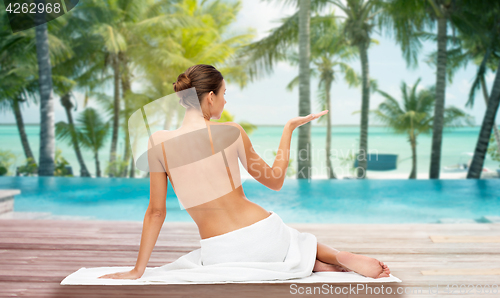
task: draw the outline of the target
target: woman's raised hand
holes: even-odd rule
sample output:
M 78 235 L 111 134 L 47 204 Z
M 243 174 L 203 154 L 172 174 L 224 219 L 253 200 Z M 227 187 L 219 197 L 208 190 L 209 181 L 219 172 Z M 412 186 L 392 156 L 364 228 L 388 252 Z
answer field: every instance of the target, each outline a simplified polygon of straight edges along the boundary
M 314 114 L 310 114 L 306 116 L 300 117 L 296 117 L 289 120 L 287 124 L 289 125 L 292 130 L 293 130 L 298 127 L 311 121 L 317 119 L 322 116 L 329 112 L 327 111 L 329 110 L 324 110 L 324 111 Z

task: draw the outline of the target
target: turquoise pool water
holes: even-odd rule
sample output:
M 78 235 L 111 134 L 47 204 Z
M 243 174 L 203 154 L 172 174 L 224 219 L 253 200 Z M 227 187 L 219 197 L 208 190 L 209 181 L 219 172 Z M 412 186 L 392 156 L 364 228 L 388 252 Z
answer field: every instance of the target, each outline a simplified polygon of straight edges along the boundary
M 470 180 L 319 180 L 303 180 L 287 179 L 281 191 L 277 192 L 269 189 L 254 180 L 248 180 L 243 183 L 243 188 L 247 198 L 268 210 L 276 211 L 286 223 L 434 223 L 443 218 L 480 219 L 484 216 L 500 216 L 500 179 Z M 14 211 L 21 212 L 49 212 L 55 215 L 84 216 L 99 220 L 123 220 L 142 221 L 149 202 L 149 179 L 103 178 L 99 179 L 50 177 L 0 177 L 0 189 L 20 189 L 22 194 L 15 196 Z M 167 194 L 167 221 L 192 221 L 188 213 L 180 209 L 178 201 L 169 183 Z

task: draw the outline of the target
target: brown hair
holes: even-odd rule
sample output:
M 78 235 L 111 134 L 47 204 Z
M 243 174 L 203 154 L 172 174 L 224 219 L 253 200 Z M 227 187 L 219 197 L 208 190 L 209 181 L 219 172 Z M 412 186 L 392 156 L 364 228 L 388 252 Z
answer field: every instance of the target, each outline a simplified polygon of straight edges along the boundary
M 189 100 L 181 99 L 180 102 L 183 106 L 200 107 L 203 95 L 212 91 L 213 91 L 216 96 L 222 85 L 223 76 L 216 68 L 211 65 L 199 64 L 190 67 L 183 73 L 178 76 L 177 81 L 173 85 L 174 91 L 177 92 L 194 87 L 197 93 L 199 105 L 195 103 L 189 103 Z

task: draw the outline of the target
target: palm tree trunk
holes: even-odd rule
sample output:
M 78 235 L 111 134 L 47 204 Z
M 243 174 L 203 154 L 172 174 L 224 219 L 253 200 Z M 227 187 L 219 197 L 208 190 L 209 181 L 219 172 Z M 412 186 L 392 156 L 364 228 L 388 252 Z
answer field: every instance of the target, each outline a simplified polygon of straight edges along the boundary
M 416 140 L 414 136 L 410 136 L 410 141 L 412 152 L 412 169 L 410 173 L 409 179 L 416 179 L 417 169 L 417 157 L 416 144 Z
M 70 99 L 70 93 L 65 93 L 61 98 L 61 104 L 65 109 L 71 133 L 72 144 L 80 166 L 80 177 L 90 177 L 90 175 L 83 158 L 80 149 L 77 138 L 71 110 L 74 107 Z
M 135 164 L 134 159 L 135 158 L 131 157 L 130 166 L 130 170 L 129 177 L 131 178 L 135 178 Z
M 327 130 L 326 135 L 327 133 L 326 142 L 326 159 L 327 169 L 328 179 L 337 179 L 337 178 L 333 170 L 333 166 L 332 165 L 330 156 L 331 146 L 331 112 L 326 115 L 327 119 Z M 325 82 L 326 94 L 326 108 L 329 112 L 330 110 L 330 95 L 331 81 L 327 81 Z
M 95 152 L 94 153 L 95 162 L 96 172 L 96 177 L 101 177 L 100 162 L 99 163 L 98 151 L 97 151 Z
M 367 164 L 367 160 L 368 136 L 368 115 L 369 111 L 370 91 L 369 64 L 367 50 L 368 44 L 361 42 L 358 46 L 360 56 L 362 72 L 362 99 L 360 137 L 360 144 L 358 158 L 357 178 L 366 178 Z
M 479 137 L 476 146 L 472 162 L 470 167 L 466 178 L 480 179 L 485 157 L 487 150 L 494 122 L 498 109 L 500 101 L 500 62 L 499 67 L 496 73 L 496 76 L 491 94 L 491 95 L 488 101 L 487 108 L 482 124 Z
M 113 55 L 114 84 L 114 104 L 113 125 L 110 154 L 109 163 L 110 163 L 109 172 L 109 177 L 115 177 L 115 168 L 116 152 L 118 136 L 119 124 L 120 99 L 120 78 L 119 63 L 117 55 Z
M 442 135 L 444 120 L 445 91 L 446 89 L 446 75 L 447 53 L 447 17 L 439 17 L 437 21 L 438 23 L 438 47 L 437 66 L 436 89 L 436 96 L 434 113 L 432 143 L 429 179 L 439 179 L 440 175 L 441 162 Z
M 124 148 L 123 161 L 129 161 L 131 153 L 130 140 L 130 136 L 127 127 L 129 115 L 127 95 L 131 92 L 131 85 L 129 73 L 128 69 L 127 58 L 124 53 L 120 56 L 120 60 L 124 70 L 121 79 L 122 85 L 122 89 L 124 101 L 124 128 L 125 126 L 124 133 L 125 137 L 124 138 Z M 128 163 L 123 169 L 123 171 L 120 176 L 122 177 L 126 177 L 130 163 Z
M 496 123 L 494 120 L 493 130 L 495 138 L 497 145 L 497 151 L 500 157 L 500 134 Z M 486 82 L 484 76 L 482 76 L 480 81 L 482 86 L 483 94 L 486 104 L 488 104 L 488 99 L 489 101 L 487 87 Z
M 131 154 L 130 145 L 130 137 L 127 129 L 125 129 L 124 134 L 125 134 L 124 139 L 124 155 L 123 160 L 126 161 L 130 160 L 130 152 Z M 122 177 L 126 177 L 130 163 L 128 162 L 126 166 L 124 166 L 123 170 L 120 176 Z M 125 111 L 125 122 L 128 118 L 128 115 Z
M 23 119 L 19 104 L 19 99 L 15 98 L 14 98 L 11 103 L 12 103 L 12 109 L 14 113 L 16 121 L 16 123 L 19 133 L 21 141 L 21 142 L 25 155 L 26 158 L 32 162 L 30 163 L 36 163 L 35 159 L 32 152 L 27 136 L 25 129 L 25 125 Z
M 55 135 L 54 112 L 53 94 L 52 89 L 51 64 L 50 60 L 48 38 L 47 24 L 44 23 L 35 27 L 36 43 L 39 78 L 40 106 L 40 139 L 38 176 L 53 176 L 55 167 L 54 158 L 55 160 Z M 45 18 L 44 14 L 35 14 L 39 18 Z
M 310 92 L 310 8 L 310 0 L 300 0 L 299 5 L 299 89 L 299 116 L 306 116 L 311 113 Z M 311 123 L 309 122 L 297 128 L 299 129 L 298 143 L 298 149 L 297 156 L 298 164 L 297 179 L 310 179 L 311 175 L 311 160 L 310 156 L 311 132 Z

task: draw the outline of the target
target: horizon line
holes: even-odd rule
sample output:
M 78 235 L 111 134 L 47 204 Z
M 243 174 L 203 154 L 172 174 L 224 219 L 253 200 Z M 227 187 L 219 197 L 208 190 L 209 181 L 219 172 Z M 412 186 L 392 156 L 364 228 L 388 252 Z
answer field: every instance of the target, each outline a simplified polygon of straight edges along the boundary
M 284 125 L 278 124 L 259 124 L 249 123 L 257 126 L 282 126 Z M 355 124 L 331 124 L 331 126 L 359 126 L 361 125 Z M 369 126 L 375 126 L 386 127 L 390 127 L 386 125 L 373 124 L 369 124 Z M 0 125 L 16 125 L 17 127 L 17 123 L 0 123 Z M 38 123 L 24 123 L 24 125 L 41 125 Z M 322 127 L 326 127 L 326 125 L 313 125 L 311 126 Z M 475 125 L 472 127 L 481 127 L 481 125 Z M 248 123 L 247 121 L 241 121 L 244 123 Z M 231 121 L 234 122 L 239 123 L 236 121 Z M 462 126 L 465 127 L 469 127 L 467 126 Z M 214 122 L 216 121 L 211 121 Z
M 362 125 L 352 124 L 333 124 L 330 126 L 334 127 L 338 126 L 339 127 L 359 127 Z M 256 126 L 280 127 L 282 127 L 285 125 L 275 124 L 256 124 L 250 123 Z M 389 127 L 391 126 L 375 124 L 370 124 L 369 127 Z M 40 124 L 38 123 L 24 123 L 25 126 L 40 126 Z M 17 124 L 15 123 L 0 123 L 0 126 L 5 126 L 12 125 L 17 126 Z M 326 127 L 326 125 L 311 125 L 314 127 Z M 464 127 L 481 127 L 481 125 L 475 125 L 473 126 L 461 126 Z M 461 127 L 456 127 L 459 128 Z

